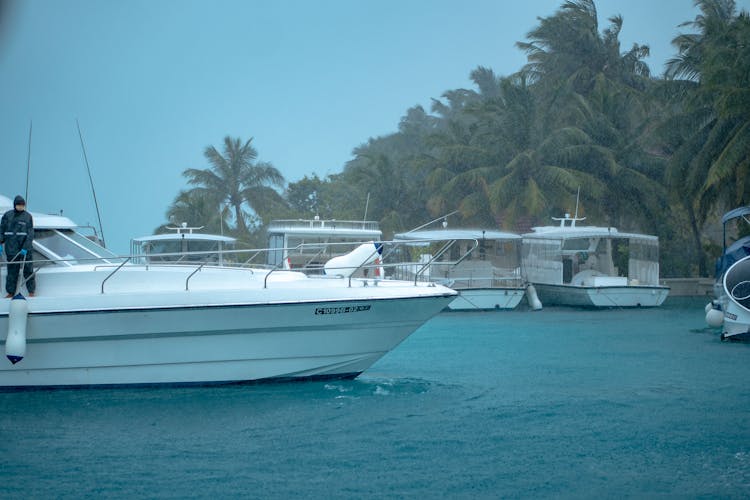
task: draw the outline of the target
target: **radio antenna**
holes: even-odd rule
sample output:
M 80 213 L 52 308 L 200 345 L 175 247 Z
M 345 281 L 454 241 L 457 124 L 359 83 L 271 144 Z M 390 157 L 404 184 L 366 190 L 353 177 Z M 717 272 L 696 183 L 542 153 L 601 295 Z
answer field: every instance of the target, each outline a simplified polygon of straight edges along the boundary
M 102 225 L 101 220 L 99 208 L 96 195 L 88 160 L 84 143 L 78 119 L 76 119 L 76 122 L 85 162 L 91 187 L 97 215 L 101 237 L 102 246 L 105 246 L 105 239 Z
M 30 122 L 27 158 L 27 168 L 26 183 L 25 198 L 27 205 L 29 202 L 29 195 L 28 197 L 29 189 L 30 167 L 31 144 L 32 134 L 32 120 Z

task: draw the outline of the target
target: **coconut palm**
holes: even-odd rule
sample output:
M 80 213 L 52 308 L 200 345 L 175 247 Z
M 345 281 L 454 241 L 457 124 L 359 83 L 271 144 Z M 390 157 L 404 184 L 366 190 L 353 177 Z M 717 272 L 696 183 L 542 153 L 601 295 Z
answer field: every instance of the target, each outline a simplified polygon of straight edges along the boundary
M 682 24 L 698 31 L 679 35 L 672 41 L 679 54 L 669 61 L 665 75 L 667 79 L 666 88 L 672 99 L 673 112 L 662 125 L 660 136 L 664 148 L 671 153 L 667 178 L 668 184 L 688 215 L 693 236 L 696 255 L 700 255 L 699 274 L 706 275 L 708 270 L 701 237 L 701 228 L 714 212 L 750 201 L 750 163 L 747 152 L 750 148 L 750 58 L 746 46 L 750 36 L 750 19 L 746 13 L 737 14 L 734 0 L 697 0 L 696 4 L 700 10 L 694 21 Z
M 621 51 L 619 37 L 624 21 L 619 15 L 609 19 L 610 25 L 599 34 L 596 7 L 593 0 L 566 1 L 552 17 L 540 19 L 539 25 L 527 33 L 528 42 L 520 42 L 516 45 L 527 53 L 528 61 L 522 71 L 532 84 L 543 127 L 543 136 L 534 143 L 542 149 L 535 154 L 524 152 L 519 165 L 554 165 L 566 169 L 568 176 L 551 170 L 552 178 L 582 182 L 582 194 L 591 200 L 589 215 L 593 213 L 611 223 L 624 222 L 628 225 L 648 223 L 664 206 L 659 165 L 643 153 L 640 142 L 645 133 L 651 108 L 646 92 L 652 85 L 649 68 L 642 60 L 649 54 L 648 46 L 635 44 L 627 51 Z M 542 144 L 559 134 L 566 147 L 555 151 Z M 516 171 L 514 177 L 518 179 L 529 176 Z M 632 204 L 633 197 L 646 201 L 640 204 Z M 528 188 L 541 196 L 543 191 Z M 539 203 L 526 203 L 535 206 Z
M 212 166 L 207 169 L 186 169 L 183 174 L 191 185 L 196 186 L 196 190 L 203 192 L 211 199 L 215 199 L 230 206 L 234 212 L 234 219 L 240 236 L 249 237 L 249 231 L 246 219 L 248 215 L 244 207 L 248 207 L 257 214 L 263 213 L 265 205 L 271 202 L 280 202 L 281 198 L 272 187 L 283 187 L 284 177 L 271 163 L 256 161 L 258 156 L 257 150 L 251 144 L 252 138 L 243 143 L 239 138 L 234 139 L 228 136 L 224 140 L 223 155 L 214 146 L 208 146 L 203 154 Z
M 226 206 L 222 206 L 219 200 L 211 196 L 209 191 L 181 190 L 168 209 L 166 215 L 170 223 L 164 225 L 156 232 L 166 232 L 168 227 L 185 223 L 191 227 L 204 227 L 207 232 L 218 234 L 222 233 L 227 226 L 228 213 Z

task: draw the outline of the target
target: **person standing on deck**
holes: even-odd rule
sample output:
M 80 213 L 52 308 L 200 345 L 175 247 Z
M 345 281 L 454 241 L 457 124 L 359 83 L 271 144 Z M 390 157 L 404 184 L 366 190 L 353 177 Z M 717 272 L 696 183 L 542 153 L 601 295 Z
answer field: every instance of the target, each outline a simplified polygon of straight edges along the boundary
M 26 203 L 23 197 L 19 195 L 14 198 L 14 209 L 7 211 L 0 221 L 0 253 L 5 250 L 8 270 L 6 280 L 6 298 L 11 298 L 16 292 L 16 287 L 21 266 L 23 265 L 23 274 L 30 297 L 35 296 L 35 278 L 33 274 L 33 269 L 31 253 L 34 234 L 32 215 L 25 211 Z

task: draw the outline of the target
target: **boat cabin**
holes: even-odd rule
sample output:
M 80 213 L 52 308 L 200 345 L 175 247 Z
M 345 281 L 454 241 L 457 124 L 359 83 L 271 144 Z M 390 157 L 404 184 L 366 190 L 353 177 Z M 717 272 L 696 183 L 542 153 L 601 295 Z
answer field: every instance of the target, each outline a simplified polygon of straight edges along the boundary
M 330 259 L 347 253 L 360 243 L 382 240 L 382 233 L 377 222 L 373 221 L 324 220 L 316 216 L 315 219 L 275 220 L 270 223 L 267 230 L 269 250 L 267 264 L 273 267 L 286 267 L 294 269 L 304 269 L 312 273 L 322 272 L 324 264 Z
M 131 252 L 136 263 L 204 263 L 220 265 L 224 265 L 229 258 L 225 252 L 235 250 L 236 239 L 231 237 L 196 232 L 204 227 L 189 227 L 184 223 L 177 227 L 166 227 L 173 232 L 142 237 L 131 240 Z
M 449 283 L 451 288 L 458 289 L 475 288 L 522 287 L 521 266 L 521 235 L 493 230 L 469 229 L 439 229 L 413 231 L 394 235 L 394 240 L 409 242 L 405 249 L 410 254 L 402 257 L 398 261 L 409 261 L 423 265 L 430 264 L 422 273 L 425 278 L 443 283 Z M 413 279 L 413 272 L 406 266 L 397 266 L 396 271 L 396 279 Z
M 522 262 L 527 279 L 533 283 L 555 284 L 597 287 L 639 285 L 659 285 L 659 263 L 658 240 L 656 236 L 632 233 L 622 233 L 612 227 L 576 226 L 575 222 L 584 218 L 571 218 L 568 214 L 563 218 L 554 218 L 560 221 L 560 226 L 534 227 L 532 233 L 523 235 Z

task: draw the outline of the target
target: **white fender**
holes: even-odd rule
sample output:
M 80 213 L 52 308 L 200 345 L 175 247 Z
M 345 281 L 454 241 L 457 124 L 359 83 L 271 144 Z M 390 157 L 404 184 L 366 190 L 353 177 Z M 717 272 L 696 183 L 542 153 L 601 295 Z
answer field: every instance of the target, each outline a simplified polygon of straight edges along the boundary
M 537 295 L 537 293 L 533 284 L 529 284 L 526 290 L 527 300 L 532 310 L 541 310 L 543 306 Z
M 8 332 L 5 345 L 7 358 L 14 364 L 22 360 L 25 355 L 26 347 L 26 337 L 28 308 L 28 304 L 23 295 L 18 294 L 11 299 L 9 307 L 9 323 Z
M 346 277 L 350 277 L 356 269 L 363 265 L 371 264 L 380 257 L 382 250 L 382 244 L 372 242 L 368 242 L 360 245 L 352 251 L 344 255 L 335 257 L 327 261 L 324 266 L 325 275 L 340 275 Z
M 719 327 L 723 324 L 724 316 L 724 312 L 712 307 L 706 314 L 706 318 L 705 319 L 708 326 L 713 327 Z

